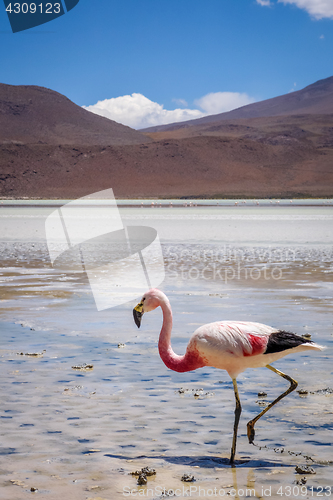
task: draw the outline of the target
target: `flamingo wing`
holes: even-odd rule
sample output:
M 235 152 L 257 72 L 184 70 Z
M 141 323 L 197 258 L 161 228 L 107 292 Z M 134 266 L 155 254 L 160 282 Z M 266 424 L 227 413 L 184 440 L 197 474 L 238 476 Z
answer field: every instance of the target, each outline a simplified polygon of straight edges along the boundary
M 225 321 L 207 324 L 197 329 L 194 333 L 192 339 L 196 341 L 202 348 L 210 350 L 213 349 L 215 352 L 231 354 L 238 357 L 247 356 L 264 353 L 271 333 L 277 332 L 276 328 L 271 327 L 263 324 L 251 322 L 245 322 Z
M 192 336 L 189 346 L 195 347 L 205 361 L 206 365 L 227 370 L 230 376 L 233 377 L 245 370 L 246 368 L 264 366 L 282 357 L 287 354 L 292 350 L 300 351 L 310 349 L 318 349 L 322 347 L 295 334 L 274 328 L 270 326 L 259 323 L 249 322 L 244 322 L 224 321 L 207 324 L 197 329 Z

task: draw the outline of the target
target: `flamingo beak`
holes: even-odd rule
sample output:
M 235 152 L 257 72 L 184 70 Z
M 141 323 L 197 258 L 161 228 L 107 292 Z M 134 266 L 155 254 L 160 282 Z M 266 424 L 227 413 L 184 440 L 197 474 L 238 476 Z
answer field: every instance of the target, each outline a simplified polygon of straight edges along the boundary
M 142 316 L 143 316 L 143 304 L 141 301 L 133 310 L 133 315 L 135 323 L 136 324 L 138 328 L 140 328 Z

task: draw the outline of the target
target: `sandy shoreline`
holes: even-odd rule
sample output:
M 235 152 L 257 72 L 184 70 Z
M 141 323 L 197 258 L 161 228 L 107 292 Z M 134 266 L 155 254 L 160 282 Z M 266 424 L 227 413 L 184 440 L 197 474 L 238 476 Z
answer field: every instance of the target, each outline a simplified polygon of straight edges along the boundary
M 211 203 L 215 206 L 219 201 L 229 203 L 240 202 L 244 200 L 247 202 L 255 201 L 264 202 L 276 201 L 300 204 L 306 202 L 313 202 L 317 204 L 328 202 L 333 202 L 333 198 L 328 196 L 320 197 L 317 196 L 289 197 L 270 196 L 264 197 L 245 196 L 236 197 L 232 196 L 218 197 L 176 197 L 169 196 L 167 197 L 128 197 L 116 198 L 117 203 L 136 202 L 140 205 L 144 203 L 158 202 L 163 204 L 173 202 L 182 204 L 186 202 L 191 203 L 200 203 L 204 204 Z M 50 202 L 50 204 L 57 203 L 66 203 L 75 200 L 76 198 L 65 199 L 60 197 L 51 198 L 35 197 L 9 197 L 1 196 L 0 202 L 21 202 L 29 204 L 35 202 L 40 203 Z

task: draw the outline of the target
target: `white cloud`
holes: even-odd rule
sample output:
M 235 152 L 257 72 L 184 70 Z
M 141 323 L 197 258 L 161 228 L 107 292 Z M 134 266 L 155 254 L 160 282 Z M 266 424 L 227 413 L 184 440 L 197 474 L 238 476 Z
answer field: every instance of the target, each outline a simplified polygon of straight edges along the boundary
M 318 38 L 323 39 L 326 37 L 323 35 L 322 35 Z
M 206 95 L 201 98 L 194 101 L 195 105 L 199 107 L 207 114 L 214 114 L 226 112 L 240 107 L 252 103 L 256 101 L 245 93 L 225 92 L 218 92 L 216 93 L 210 93 Z
M 289 4 L 295 5 L 298 8 L 306 10 L 310 15 L 316 19 L 321 19 L 326 18 L 333 19 L 333 0 L 277 0 L 278 3 Z M 256 3 L 262 6 L 273 6 L 271 0 L 256 0 Z
M 183 109 L 167 110 L 161 105 L 148 99 L 144 95 L 137 93 L 132 94 L 109 99 L 102 101 L 98 101 L 95 105 L 83 106 L 87 110 L 115 121 L 131 127 L 137 129 L 164 124 L 189 120 L 199 118 L 204 115 L 200 110 L 192 109 Z
M 271 0 L 256 0 L 257 3 L 262 6 L 270 6 L 272 5 L 270 1 Z
M 288 93 L 294 92 L 296 89 L 296 84 L 297 86 L 296 81 L 293 85 L 293 86 L 289 91 Z
M 179 99 L 176 98 L 172 99 L 172 103 L 173 101 L 174 103 L 180 106 L 187 107 L 188 107 L 188 104 L 186 100 L 182 99 Z
M 190 120 L 213 114 L 221 113 L 254 102 L 254 100 L 244 93 L 220 92 L 207 94 L 193 103 L 201 109 L 191 109 L 187 108 L 183 109 L 167 110 L 162 105 L 152 101 L 141 94 L 137 93 L 103 100 L 89 106 L 83 106 L 83 108 L 96 114 L 100 115 L 136 129 Z M 187 105 L 186 101 L 182 100 L 178 100 L 178 104 Z
M 312 16 L 316 19 L 328 18 L 333 19 L 333 0 L 278 0 L 278 3 L 291 4 L 295 5 L 300 8 L 305 10 Z

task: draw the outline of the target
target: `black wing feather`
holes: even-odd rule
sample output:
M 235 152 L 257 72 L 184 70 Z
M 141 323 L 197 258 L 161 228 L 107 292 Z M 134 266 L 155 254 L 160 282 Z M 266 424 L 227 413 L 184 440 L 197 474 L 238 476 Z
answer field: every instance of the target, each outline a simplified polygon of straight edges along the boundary
M 269 337 L 269 338 L 264 355 L 265 354 L 280 352 L 285 350 L 294 348 L 302 344 L 309 343 L 313 343 L 313 342 L 291 332 L 281 330 L 273 333 Z

